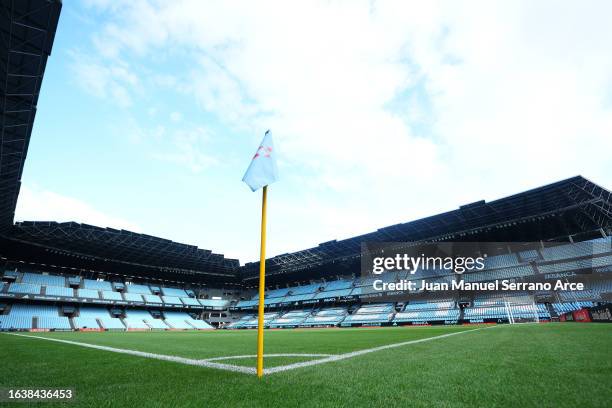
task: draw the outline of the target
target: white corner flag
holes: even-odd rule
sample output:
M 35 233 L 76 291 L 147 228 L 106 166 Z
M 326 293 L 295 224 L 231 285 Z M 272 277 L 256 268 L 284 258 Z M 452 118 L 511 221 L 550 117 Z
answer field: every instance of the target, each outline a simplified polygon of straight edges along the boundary
M 244 182 L 250 187 L 252 191 L 255 191 L 262 187 L 273 183 L 278 180 L 278 171 L 276 161 L 276 152 L 275 152 L 271 133 L 269 129 L 265 134 L 265 135 L 250 164 L 242 180 Z
M 258 378 L 262 378 L 264 369 L 264 316 L 265 278 L 265 268 L 266 264 L 265 259 L 266 239 L 267 195 L 268 185 L 278 180 L 278 171 L 276 163 L 276 153 L 274 149 L 271 132 L 268 130 L 265 135 L 250 164 L 242 180 L 254 191 L 263 187 L 262 194 L 262 207 L 261 230 L 259 277 L 258 325 L 257 348 L 257 362 L 256 373 Z

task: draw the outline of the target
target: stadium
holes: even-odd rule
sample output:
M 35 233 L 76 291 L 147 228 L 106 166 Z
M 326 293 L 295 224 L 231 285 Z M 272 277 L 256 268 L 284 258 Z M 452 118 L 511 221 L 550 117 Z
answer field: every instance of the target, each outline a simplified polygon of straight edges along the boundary
M 15 212 L 46 65 L 51 52 L 62 6 L 60 1 L 2 1 L 2 128 L 0 160 L 0 345 L 2 402 L 23 406 L 7 393 L 23 390 L 22 400 L 41 399 L 43 389 L 74 392 L 74 402 L 61 401 L 59 396 L 42 404 L 93 406 L 528 406 L 604 407 L 612 404 L 611 377 L 612 303 L 612 192 L 579 175 L 492 201 L 477 201 L 446 212 L 390 226 L 352 238 L 328 241 L 307 249 L 266 258 L 264 378 L 255 377 L 259 271 L 260 262 L 244 263 L 206 249 L 140 233 L 74 222 L 15 221 Z M 447 269 L 389 270 L 376 275 L 364 269 L 364 244 L 377 253 L 388 244 L 399 250 L 417 246 L 443 246 L 451 243 L 472 257 L 487 253 L 481 269 L 457 273 Z

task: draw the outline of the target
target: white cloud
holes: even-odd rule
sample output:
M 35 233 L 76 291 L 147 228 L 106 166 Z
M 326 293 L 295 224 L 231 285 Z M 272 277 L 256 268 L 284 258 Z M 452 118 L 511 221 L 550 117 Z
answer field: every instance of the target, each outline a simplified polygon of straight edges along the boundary
M 208 153 L 210 140 L 210 136 L 208 131 L 201 127 L 192 127 L 188 128 L 173 129 L 169 131 L 158 128 L 160 138 L 164 138 L 166 142 L 165 146 L 171 146 L 164 148 L 158 147 L 150 156 L 155 159 L 170 162 L 180 166 L 184 166 L 193 172 L 198 173 L 205 169 L 219 164 L 218 159 Z
M 124 229 L 135 232 L 140 232 L 141 228 L 137 225 L 124 219 L 107 214 L 97 209 L 90 204 L 75 198 L 67 196 L 33 186 L 22 185 L 18 201 L 15 218 L 16 221 L 51 221 L 64 222 L 73 221 L 101 227 L 109 227 L 117 229 Z
M 608 187 L 612 184 L 612 105 L 612 53 L 608 52 L 612 29 L 606 18 L 612 14 L 612 4 L 608 2 L 428 2 L 260 2 L 216 3 L 189 0 L 168 2 L 95 2 L 96 10 L 105 10 L 113 17 L 95 36 L 99 51 L 113 61 L 127 58 L 146 59 L 170 49 L 183 51 L 186 69 L 161 82 L 172 84 L 226 124 L 250 134 L 272 127 L 283 156 L 284 179 L 301 182 L 309 190 L 301 197 L 282 197 L 284 208 L 295 208 L 305 196 L 318 211 L 305 212 L 299 221 L 288 211 L 283 220 L 288 238 L 275 250 L 283 252 L 288 242 L 318 241 L 365 232 L 373 227 L 431 214 L 482 198 L 494 198 L 580 173 Z M 200 141 L 198 136 L 184 135 L 177 139 L 178 153 L 165 156 L 168 160 L 187 163 L 195 172 L 207 166 L 213 158 L 200 156 L 192 147 Z M 343 222 L 336 235 L 327 227 L 337 213 L 350 214 L 353 222 Z M 130 82 L 119 75 L 116 83 L 128 90 Z
M 174 122 L 180 122 L 182 119 L 182 114 L 179 112 L 171 112 L 170 115 L 170 119 Z
M 131 94 L 136 88 L 139 83 L 137 76 L 133 73 L 130 66 L 126 63 L 119 60 L 115 60 L 109 64 L 105 64 L 97 59 L 79 52 L 71 52 L 70 55 L 73 60 L 72 69 L 75 75 L 75 79 L 83 90 L 97 97 L 103 98 L 107 98 L 120 107 L 125 108 L 132 105 L 132 98 Z

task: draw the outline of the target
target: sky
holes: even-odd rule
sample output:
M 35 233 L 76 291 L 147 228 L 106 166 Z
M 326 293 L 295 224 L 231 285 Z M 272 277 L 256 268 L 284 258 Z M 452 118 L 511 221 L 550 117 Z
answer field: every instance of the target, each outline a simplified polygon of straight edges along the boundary
M 16 212 L 16 220 L 74 221 L 129 230 L 194 245 L 249 263 L 259 258 L 260 193 L 253 193 L 240 181 L 266 129 L 273 130 L 281 179 L 268 190 L 268 256 L 291 252 L 446 211 L 483 199 L 489 201 L 579 174 L 612 189 L 612 54 L 610 50 L 612 1 L 472 1 L 468 2 L 342 1 L 178 1 L 64 0 L 53 50 L 46 69 Z

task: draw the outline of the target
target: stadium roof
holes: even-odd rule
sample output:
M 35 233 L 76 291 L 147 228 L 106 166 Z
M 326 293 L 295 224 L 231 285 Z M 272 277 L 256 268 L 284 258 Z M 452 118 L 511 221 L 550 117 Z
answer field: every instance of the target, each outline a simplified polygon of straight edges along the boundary
M 64 251 L 97 258 L 103 260 L 110 260 L 128 263 L 159 267 L 180 269 L 203 275 L 224 275 L 230 277 L 234 277 L 239 266 L 239 261 L 234 259 L 227 259 L 222 255 L 213 253 L 209 250 L 201 249 L 195 246 L 177 243 L 169 240 L 143 234 L 109 228 L 104 228 L 72 222 L 59 223 L 55 222 L 17 222 L 12 230 L 11 239 L 41 246 L 51 249 Z
M 48 56 L 51 52 L 62 4 L 60 0 L 38 0 L 4 1 L 0 3 L 2 14 L 0 18 L 1 41 L 0 58 L 0 84 L 2 116 L 0 142 L 0 235 L 13 241 L 31 244 L 57 251 L 66 251 L 85 256 L 127 263 L 176 269 L 189 274 L 212 274 L 235 277 L 239 264 L 237 260 L 225 259 L 223 255 L 215 254 L 210 251 L 142 234 L 75 223 L 37 222 L 21 222 L 13 226 L 14 215 L 21 183 L 21 179 L 33 126 L 39 94 Z
M 565 180 L 490 202 L 480 201 L 462 206 L 456 210 L 405 223 L 384 227 L 374 232 L 347 239 L 324 242 L 313 248 L 277 256 L 266 260 L 266 270 L 269 275 L 289 273 L 312 268 L 327 268 L 333 274 L 340 264 L 360 255 L 362 242 L 395 242 L 470 241 L 506 242 L 551 240 L 576 234 L 600 229 L 609 233 L 612 228 L 612 193 L 580 176 Z M 260 262 L 245 264 L 242 270 L 245 280 L 256 278 Z
M 31 134 L 40 89 L 47 60 L 51 51 L 58 22 L 61 6 L 61 1 L 37 0 L 7 1 L 3 0 L 0 4 L 2 16 L 0 20 L 1 45 L 0 52 L 0 95 L 2 115 L 0 141 L 0 231 L 9 228 L 12 224 L 21 182 L 21 178 Z

